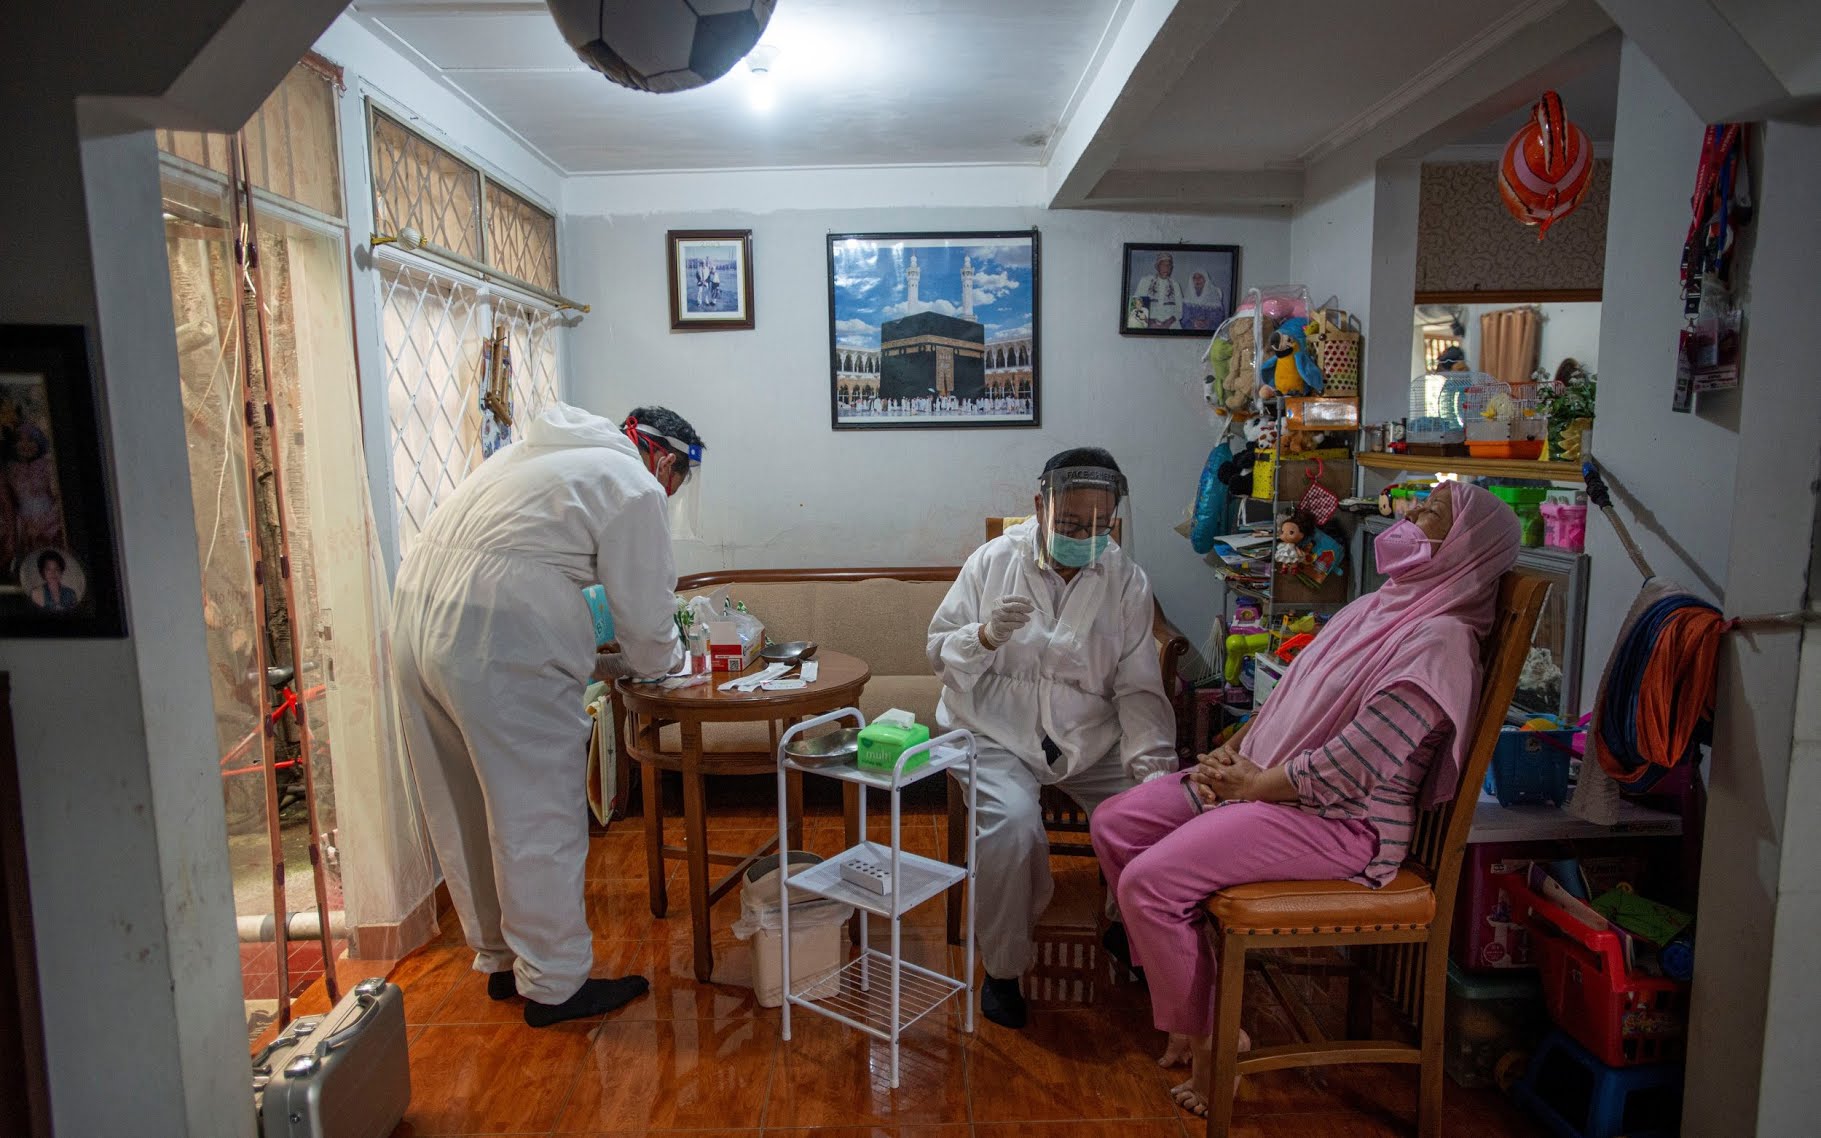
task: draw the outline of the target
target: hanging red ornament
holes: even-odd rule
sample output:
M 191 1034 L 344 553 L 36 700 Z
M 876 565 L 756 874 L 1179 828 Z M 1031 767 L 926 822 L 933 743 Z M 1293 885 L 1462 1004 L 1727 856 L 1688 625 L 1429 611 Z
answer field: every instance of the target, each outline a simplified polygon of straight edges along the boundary
M 1584 131 L 1566 119 L 1558 94 L 1547 90 L 1533 108 L 1533 120 L 1518 131 L 1509 142 L 1500 165 L 1498 184 L 1504 206 L 1523 224 L 1537 227 L 1540 241 L 1549 227 L 1579 205 L 1591 184 L 1593 149 Z

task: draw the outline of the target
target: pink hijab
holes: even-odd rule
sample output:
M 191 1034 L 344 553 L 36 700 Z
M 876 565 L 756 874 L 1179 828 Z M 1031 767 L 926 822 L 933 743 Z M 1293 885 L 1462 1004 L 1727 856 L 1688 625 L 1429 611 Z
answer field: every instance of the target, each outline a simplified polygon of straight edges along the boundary
M 1480 644 L 1493 624 L 1499 579 L 1516 564 L 1521 530 L 1514 512 L 1489 492 L 1466 483 L 1452 484 L 1454 515 L 1450 530 L 1430 559 L 1342 609 L 1297 659 L 1254 720 L 1240 747 L 1244 755 L 1266 770 L 1327 743 L 1360 714 L 1366 700 L 1400 682 L 1414 683 L 1433 699 L 1453 726 L 1449 750 L 1432 763 L 1424 787 L 1422 806 L 1432 807 L 1453 797 L 1466 756 L 1467 733 L 1480 685 Z

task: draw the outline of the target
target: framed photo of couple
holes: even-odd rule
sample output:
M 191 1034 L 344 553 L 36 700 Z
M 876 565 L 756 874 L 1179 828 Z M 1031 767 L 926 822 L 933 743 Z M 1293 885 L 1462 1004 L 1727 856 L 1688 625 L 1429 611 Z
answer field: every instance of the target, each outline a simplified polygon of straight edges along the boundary
M 1124 245 L 1120 307 L 1120 334 L 1132 336 L 1186 336 L 1208 338 L 1229 315 L 1235 305 L 1240 247 L 1229 245 L 1149 245 L 1129 243 Z
M 748 330 L 755 327 L 753 291 L 752 230 L 673 230 L 667 232 L 667 253 L 671 330 L 686 332 L 726 330 Z

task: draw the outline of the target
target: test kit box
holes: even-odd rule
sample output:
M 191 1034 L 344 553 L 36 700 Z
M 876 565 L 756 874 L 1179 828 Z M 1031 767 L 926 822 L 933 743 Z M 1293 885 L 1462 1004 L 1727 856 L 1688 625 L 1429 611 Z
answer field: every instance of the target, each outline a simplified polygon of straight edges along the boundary
M 716 672 L 742 673 L 758 659 L 764 643 L 763 627 L 754 622 L 743 629 L 734 621 L 712 620 L 705 622 L 712 670 Z

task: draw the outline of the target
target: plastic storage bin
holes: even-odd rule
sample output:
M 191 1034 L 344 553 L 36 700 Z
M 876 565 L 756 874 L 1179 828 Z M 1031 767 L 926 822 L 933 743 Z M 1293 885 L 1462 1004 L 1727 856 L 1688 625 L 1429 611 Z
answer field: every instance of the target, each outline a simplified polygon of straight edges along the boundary
M 753 986 L 758 1004 L 764 1007 L 778 1007 L 783 1003 L 782 972 L 782 937 L 778 899 L 777 855 L 757 860 L 745 873 L 741 893 L 742 916 L 732 928 L 738 938 L 751 938 Z M 846 961 L 844 927 L 855 911 L 848 904 L 802 896 L 793 903 L 791 914 L 791 976 L 793 989 L 800 989 L 818 977 L 840 968 Z M 788 855 L 794 874 L 823 860 L 816 854 L 794 850 Z
M 1508 727 L 1501 732 L 1484 784 L 1487 792 L 1495 794 L 1501 806 L 1536 805 L 1559 806 L 1567 801 L 1575 730 L 1524 730 Z
M 1547 861 L 1567 855 L 1561 843 L 1535 842 L 1469 844 L 1466 850 L 1450 945 L 1451 956 L 1468 973 L 1534 968 L 1530 934 L 1512 896 L 1501 883 L 1508 874 L 1523 873 L 1533 860 Z
M 1532 973 L 1468 974 L 1452 961 L 1448 964 L 1444 1067 L 1456 1083 L 1464 1087 L 1482 1087 L 1496 1084 L 1508 1089 L 1522 1070 L 1524 1059 L 1549 1027 L 1539 980 Z
M 1514 915 L 1530 924 L 1548 1011 L 1553 1021 L 1603 1063 L 1615 1067 L 1674 1062 L 1684 1055 L 1689 985 L 1668 979 L 1632 974 L 1626 969 L 1621 937 L 1613 931 L 1591 929 L 1529 889 L 1525 881 L 1514 875 L 1500 883 L 1514 899 Z
M 1585 542 L 1587 506 L 1583 504 L 1573 504 L 1554 502 L 1545 502 L 1539 507 L 1545 521 L 1545 545 L 1578 553 L 1584 550 Z

